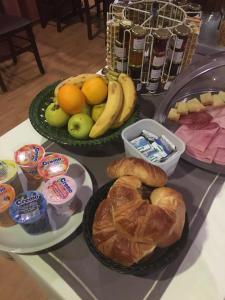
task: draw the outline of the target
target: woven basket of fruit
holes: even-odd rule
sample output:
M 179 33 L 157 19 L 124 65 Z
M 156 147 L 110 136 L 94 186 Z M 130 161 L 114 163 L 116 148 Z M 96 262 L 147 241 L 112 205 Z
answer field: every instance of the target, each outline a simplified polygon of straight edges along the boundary
M 106 143 L 119 137 L 123 129 L 138 119 L 138 111 L 136 101 L 136 91 L 132 79 L 127 75 L 122 73 L 117 76 L 112 78 L 96 74 L 83 74 L 73 77 L 68 78 L 61 82 L 56 82 L 48 86 L 39 93 L 34 99 L 31 104 L 29 112 L 29 116 L 31 123 L 37 132 L 48 139 L 64 145 L 77 146 L 98 145 Z

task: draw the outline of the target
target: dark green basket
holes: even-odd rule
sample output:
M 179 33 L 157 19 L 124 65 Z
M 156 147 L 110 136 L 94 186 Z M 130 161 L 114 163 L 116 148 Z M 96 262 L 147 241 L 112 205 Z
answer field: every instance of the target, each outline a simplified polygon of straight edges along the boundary
M 29 113 L 29 118 L 32 125 L 37 132 L 46 138 L 55 142 L 61 144 L 72 146 L 91 146 L 104 144 L 113 140 L 120 137 L 122 130 L 126 127 L 138 120 L 139 110 L 140 109 L 136 108 L 134 113 L 120 128 L 108 131 L 104 136 L 94 139 L 87 139 L 81 140 L 73 138 L 67 131 L 67 127 L 61 128 L 57 128 L 49 126 L 45 118 L 45 111 L 47 107 L 52 101 L 51 99 L 54 95 L 54 90 L 57 85 L 59 81 L 48 86 L 44 89 L 35 97 L 30 106 Z
M 186 216 L 185 223 L 181 239 L 169 247 L 161 249 L 157 248 L 151 256 L 142 260 L 136 264 L 129 267 L 127 267 L 115 262 L 98 251 L 96 247 L 92 238 L 92 227 L 94 219 L 95 214 L 98 206 L 106 197 L 110 188 L 114 181 L 110 181 L 94 193 L 86 206 L 83 217 L 83 232 L 85 240 L 89 249 L 92 253 L 101 263 L 107 267 L 120 273 L 130 274 L 140 276 L 148 275 L 147 274 L 161 269 L 165 267 L 173 261 L 180 253 L 185 246 L 188 238 L 188 234 L 189 230 L 187 214 Z

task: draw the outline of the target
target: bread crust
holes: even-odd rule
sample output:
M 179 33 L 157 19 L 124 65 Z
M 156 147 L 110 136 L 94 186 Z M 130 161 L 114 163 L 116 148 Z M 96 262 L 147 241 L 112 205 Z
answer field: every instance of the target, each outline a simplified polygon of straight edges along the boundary
M 122 176 L 131 175 L 135 176 L 141 180 L 141 182 L 151 187 L 159 187 L 164 186 L 167 182 L 168 179 L 166 174 L 162 169 L 147 162 L 141 159 L 132 157 L 128 157 L 120 159 L 112 161 L 107 168 L 107 173 L 109 177 L 114 178 L 118 178 Z

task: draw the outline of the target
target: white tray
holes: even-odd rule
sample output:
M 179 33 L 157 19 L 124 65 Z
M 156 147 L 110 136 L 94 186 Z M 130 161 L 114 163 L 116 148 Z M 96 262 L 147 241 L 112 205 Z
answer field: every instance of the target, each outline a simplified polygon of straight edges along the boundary
M 78 186 L 78 190 L 76 195 L 77 199 L 76 199 L 80 205 L 78 212 L 68 218 L 58 216 L 53 208 L 49 204 L 48 209 L 49 218 L 52 230 L 37 235 L 29 234 L 18 224 L 10 227 L 0 227 L 0 250 L 9 252 L 20 253 L 33 253 L 53 246 L 62 241 L 75 231 L 81 223 L 82 221 L 84 209 L 93 192 L 93 185 L 89 174 L 85 168 L 76 160 L 71 157 L 67 156 L 70 162 L 70 166 L 67 175 L 74 178 L 76 181 Z M 24 190 L 27 190 L 27 181 L 21 170 L 19 170 L 19 179 Z M 38 191 L 42 191 L 42 183 L 37 189 Z

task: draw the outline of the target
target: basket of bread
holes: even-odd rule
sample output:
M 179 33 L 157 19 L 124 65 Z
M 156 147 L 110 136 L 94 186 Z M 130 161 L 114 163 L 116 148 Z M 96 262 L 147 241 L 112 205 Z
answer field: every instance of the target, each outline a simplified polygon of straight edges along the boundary
M 90 250 L 99 261 L 106 266 L 118 272 L 136 275 L 144 275 L 149 272 L 162 268 L 169 264 L 178 254 L 182 250 L 186 243 L 188 234 L 188 224 L 184 199 L 180 193 L 174 189 L 166 186 L 167 180 L 167 175 L 163 170 L 139 158 L 130 157 L 117 160 L 111 162 L 107 168 L 107 174 L 112 180 L 97 191 L 90 199 L 85 209 L 83 220 L 84 237 Z

